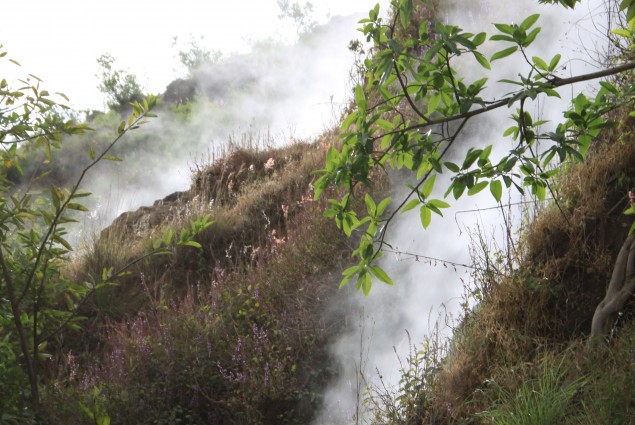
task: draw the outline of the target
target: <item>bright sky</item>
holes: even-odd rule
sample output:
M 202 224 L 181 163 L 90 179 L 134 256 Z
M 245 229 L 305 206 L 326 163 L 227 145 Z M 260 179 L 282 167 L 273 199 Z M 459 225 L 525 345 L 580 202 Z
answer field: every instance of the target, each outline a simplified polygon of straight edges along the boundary
M 47 90 L 64 92 L 77 109 L 103 107 L 103 97 L 97 89 L 98 81 L 95 75 L 100 71 L 95 58 L 107 52 L 115 57 L 117 67 L 127 69 L 151 92 L 162 92 L 167 84 L 177 76 L 178 62 L 176 58 L 177 50 L 172 47 L 173 36 L 185 42 L 192 35 L 205 37 L 201 44 L 209 50 L 220 50 L 226 53 L 245 51 L 250 42 L 268 37 L 288 37 L 289 26 L 283 26 L 278 18 L 280 12 L 275 0 L 70 0 L 21 0 L 3 2 L 2 13 L 4 18 L 0 30 L 0 42 L 11 58 L 18 60 L 22 66 L 21 72 L 31 73 L 44 80 Z M 312 0 L 315 7 L 314 19 L 324 22 L 327 15 L 366 14 L 378 0 Z M 11 76 L 14 71 L 7 60 L 0 63 L 0 76 Z M 345 46 L 349 40 L 341 40 Z

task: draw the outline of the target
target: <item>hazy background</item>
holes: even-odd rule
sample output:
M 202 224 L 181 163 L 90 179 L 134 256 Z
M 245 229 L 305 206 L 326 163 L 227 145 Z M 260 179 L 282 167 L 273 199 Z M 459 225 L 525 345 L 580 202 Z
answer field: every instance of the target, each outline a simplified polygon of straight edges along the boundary
M 174 35 L 186 41 L 192 34 L 204 48 L 223 52 L 223 60 L 209 71 L 209 84 L 230 80 L 247 81 L 249 90 L 200 104 L 189 122 L 177 122 L 161 116 L 144 129 L 156 136 L 156 143 L 137 157 L 127 157 L 122 164 L 103 164 L 87 183 L 94 195 L 94 209 L 81 237 L 88 237 L 122 212 L 145 205 L 189 186 L 190 170 L 194 162 L 204 162 L 230 140 L 251 139 L 258 144 L 283 145 L 298 139 L 309 139 L 335 124 L 350 92 L 349 71 L 354 58 L 347 48 L 349 40 L 359 37 L 356 23 L 377 2 L 365 0 L 316 0 L 313 17 L 319 24 L 315 33 L 295 45 L 297 33 L 291 22 L 281 22 L 275 0 L 206 1 L 138 1 L 24 0 L 3 4 L 3 15 L 8 17 L 0 28 L 0 43 L 24 66 L 1 69 L 3 76 L 27 71 L 43 79 L 48 90 L 65 92 L 75 109 L 104 109 L 104 95 L 97 90 L 97 56 L 109 52 L 121 67 L 136 75 L 146 92 L 161 93 L 169 82 L 183 75 L 172 44 Z M 408 354 L 408 330 L 413 344 L 419 344 L 441 318 L 439 328 L 442 335 L 448 335 L 460 311 L 463 291 L 470 281 L 470 269 L 425 257 L 470 265 L 470 236 L 478 224 L 492 244 L 502 244 L 503 219 L 498 210 L 461 213 L 495 206 L 488 190 L 479 196 L 455 202 L 443 219 L 435 216 L 429 231 L 423 231 L 416 210 L 402 215 L 394 224 L 387 240 L 403 254 L 386 254 L 381 264 L 395 280 L 394 288 L 376 283 L 368 299 L 348 286 L 339 301 L 327 314 L 343 309 L 348 313 L 347 328 L 331 348 L 333 359 L 342 371 L 327 391 L 324 411 L 315 423 L 334 424 L 349 423 L 356 411 L 360 369 L 368 382 L 378 384 L 378 372 L 389 387 L 398 383 L 398 357 Z M 602 0 L 584 1 L 573 13 L 554 6 L 537 6 L 535 1 L 480 0 L 462 3 L 461 10 L 447 10 L 447 20 L 473 32 L 493 31 L 492 22 L 518 22 L 534 11 L 543 14 L 538 23 L 544 30 L 529 53 L 548 60 L 557 52 L 563 53 L 561 77 L 595 70 L 593 61 L 578 59 L 587 56 L 585 49 L 602 50 L 592 38 L 602 32 Z M 473 119 L 458 147 L 492 142 L 499 153 L 508 148 L 510 142 L 501 137 L 512 111 L 504 108 L 483 118 Z M 490 88 L 500 78 L 516 78 L 518 63 L 514 56 L 495 63 L 495 70 L 488 73 L 468 61 L 462 69 L 470 81 L 481 75 L 490 77 Z M 570 99 L 570 89 L 561 89 L 562 100 L 551 107 L 539 100 L 532 105 L 534 111 L 555 122 Z M 507 87 L 488 90 L 489 98 L 503 97 Z M 395 180 L 393 199 L 403 195 L 403 182 Z M 521 214 L 517 209 L 512 220 L 517 228 Z M 437 186 L 444 192 L 442 179 L 438 179 Z M 384 11 L 388 2 L 381 1 Z M 510 200 L 521 200 L 516 194 Z
M 115 57 L 119 66 L 138 76 L 149 93 L 161 93 L 170 81 L 177 77 L 178 61 L 172 45 L 174 35 L 184 41 L 191 35 L 205 37 L 201 45 L 211 51 L 219 50 L 225 55 L 250 52 L 253 43 L 269 38 L 286 41 L 294 40 L 295 29 L 291 23 L 278 19 L 280 11 L 275 0 L 178 0 L 21 0 L 2 2 L 3 23 L 0 27 L 0 41 L 14 58 L 20 62 L 25 70 L 45 80 L 47 86 L 66 94 L 76 109 L 101 109 L 104 105 L 103 95 L 97 90 L 97 80 L 93 77 L 99 70 L 95 59 L 106 52 Z M 314 0 L 313 18 L 320 24 L 326 23 L 330 17 L 338 15 L 366 14 L 377 1 L 365 0 Z M 345 48 L 349 40 L 343 37 L 340 44 Z
M 98 90 L 100 69 L 95 58 L 107 53 L 116 58 L 115 67 L 136 76 L 145 93 L 162 93 L 173 79 L 186 77 L 187 72 L 178 61 L 178 49 L 187 49 L 187 42 L 193 38 L 203 50 L 222 53 L 220 61 L 199 74 L 199 85 L 207 87 L 217 87 L 224 92 L 198 103 L 187 123 L 164 113 L 140 131 L 153 137 L 154 141 L 138 153 L 122 155 L 123 163 L 101 163 L 84 184 L 94 195 L 90 200 L 93 211 L 74 240 L 89 238 L 123 212 L 147 205 L 173 192 L 189 188 L 192 167 L 204 164 L 224 150 L 230 140 L 240 143 L 246 140 L 257 146 L 284 145 L 299 139 L 309 140 L 336 124 L 350 93 L 349 73 L 354 57 L 347 47 L 351 40 L 358 38 L 357 23 L 376 2 L 367 0 L 336 1 L 326 0 L 315 1 L 309 18 L 317 24 L 313 31 L 299 37 L 297 23 L 289 19 L 280 19 L 281 11 L 275 0 L 205 1 L 135 1 L 24 0 L 3 5 L 3 15 L 9 17 L 0 28 L 0 42 L 21 67 L 2 60 L 2 74 L 11 77 L 31 73 L 44 80 L 44 87 L 51 92 L 64 92 L 70 99 L 70 105 L 77 110 L 92 109 L 105 110 L 105 95 Z M 66 166 L 68 175 L 78 174 L 84 162 L 78 161 Z M 120 144 L 134 145 L 140 138 L 130 133 Z M 175 35 L 180 42 L 173 46 Z

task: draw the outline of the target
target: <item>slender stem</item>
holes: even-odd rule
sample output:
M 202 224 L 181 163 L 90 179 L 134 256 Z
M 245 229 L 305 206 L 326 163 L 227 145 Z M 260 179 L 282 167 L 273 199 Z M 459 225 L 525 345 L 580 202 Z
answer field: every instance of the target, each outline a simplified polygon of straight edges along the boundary
M 15 295 L 15 290 L 13 280 L 4 257 L 2 246 L 0 246 L 0 266 L 2 269 L 2 275 L 7 287 L 7 292 L 11 306 L 14 323 L 17 331 L 28 377 L 31 389 L 31 402 L 36 411 L 39 404 L 39 395 L 36 372 L 33 363 L 33 358 L 29 350 L 25 328 L 21 318 L 22 311 L 18 300 Z
M 513 96 L 509 96 L 493 102 L 482 108 L 473 110 L 468 112 L 447 117 L 440 118 L 421 124 L 415 124 L 405 128 L 384 133 L 382 137 L 388 135 L 420 129 L 439 124 L 447 123 L 480 115 L 507 105 Z M 591 73 L 568 78 L 561 78 L 555 77 L 549 81 L 552 88 L 556 88 L 580 82 L 587 81 L 617 74 L 628 70 L 635 69 L 635 60 L 622 65 Z
M 381 231 L 379 239 L 379 245 L 376 251 L 375 256 L 382 250 L 382 246 L 386 244 L 385 239 L 387 230 L 390 223 L 396 215 L 408 201 L 414 193 L 416 193 L 418 190 L 430 176 L 433 170 L 429 170 L 417 184 L 394 210 L 391 214 L 385 221 L 385 223 Z M 465 118 L 461 123 L 456 131 L 439 157 L 440 160 L 446 155 L 449 149 L 453 144 L 455 142 L 456 138 L 466 124 L 469 118 Z

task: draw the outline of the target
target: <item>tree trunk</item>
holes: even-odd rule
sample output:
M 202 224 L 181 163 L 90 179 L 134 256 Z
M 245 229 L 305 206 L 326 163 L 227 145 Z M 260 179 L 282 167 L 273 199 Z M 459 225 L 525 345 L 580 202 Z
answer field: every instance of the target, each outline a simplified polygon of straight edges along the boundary
M 635 233 L 628 236 L 621 248 L 616 261 L 608 288 L 605 297 L 597 306 L 592 321 L 590 340 L 590 344 L 595 345 L 607 335 L 609 330 L 617 315 L 622 309 L 627 301 L 633 294 L 635 290 Z

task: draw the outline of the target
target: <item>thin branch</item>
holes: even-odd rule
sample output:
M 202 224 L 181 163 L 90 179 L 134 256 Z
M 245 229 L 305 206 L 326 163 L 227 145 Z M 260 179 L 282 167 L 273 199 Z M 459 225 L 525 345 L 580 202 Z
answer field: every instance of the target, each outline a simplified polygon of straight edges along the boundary
M 72 312 L 57 328 L 51 331 L 44 337 L 40 338 L 41 342 L 47 341 L 55 335 L 63 330 L 79 313 L 80 307 L 82 307 L 92 294 L 98 289 L 96 284 L 80 301 Z M 155 250 L 140 257 L 136 258 L 122 267 L 112 274 L 115 278 L 119 276 L 132 266 L 146 259 L 163 252 L 160 248 L 159 250 Z M 105 281 L 100 283 L 106 283 Z
M 147 111 L 140 115 L 116 137 L 100 155 L 98 156 L 87 166 L 83 170 L 71 191 L 70 191 L 66 200 L 59 207 L 46 233 L 43 237 L 36 257 L 31 270 L 25 283 L 25 293 L 32 282 L 34 276 L 42 258 L 42 256 L 45 251 L 45 246 L 52 234 L 63 214 L 77 192 L 84 178 L 88 171 L 103 159 L 114 146 L 127 132 L 131 128 L 135 127 L 140 121 L 144 119 Z
M 480 267 L 466 264 L 429 256 L 422 254 L 413 253 L 399 250 L 400 249 L 385 248 L 383 252 L 393 253 L 397 255 L 403 255 L 411 257 L 418 261 L 421 259 L 431 262 L 437 262 L 454 267 L 458 267 L 485 272 L 490 270 Z M 496 274 L 503 274 L 498 271 L 496 269 Z
M 420 117 L 427 122 L 429 121 L 425 116 L 417 107 L 414 102 L 409 95 L 407 90 L 407 86 L 403 80 L 401 74 L 399 70 L 396 62 L 393 62 L 394 69 L 403 93 L 409 104 L 416 114 Z
M 450 64 L 449 59 L 450 61 L 450 56 L 448 52 L 445 53 L 447 53 L 444 57 L 446 64 L 453 92 L 456 101 L 459 106 L 461 104 L 460 99 L 460 97 L 457 89 L 456 84 Z
M 508 104 L 513 96 L 508 96 L 497 101 L 493 101 L 485 107 L 464 113 L 432 120 L 424 124 L 415 124 L 402 129 L 384 133 L 382 136 L 400 133 L 423 128 L 439 124 L 447 123 L 480 115 L 487 112 L 497 109 Z M 552 89 L 580 82 L 587 81 L 617 74 L 628 70 L 635 69 L 635 60 L 625 64 L 604 70 L 568 78 L 561 78 L 555 77 L 548 81 Z
M 403 200 L 385 221 L 380 234 L 379 243 L 375 256 L 379 253 L 384 245 L 386 245 L 385 239 L 387 230 L 390 223 L 396 215 L 408 201 L 414 193 L 418 192 L 418 190 L 430 176 L 433 170 L 432 169 L 428 171 L 418 183 Z M 449 149 L 455 141 L 457 136 L 462 130 L 469 118 L 465 118 L 456 131 L 439 157 L 440 160 L 445 156 Z
M 19 302 L 15 296 L 15 291 L 13 283 L 13 279 L 9 270 L 5 259 L 2 245 L 0 245 L 0 266 L 2 269 L 2 275 L 7 287 L 7 291 L 12 311 L 14 321 L 20 342 L 21 349 L 23 354 L 31 389 L 32 402 L 36 408 L 39 401 L 39 395 L 37 383 L 37 378 L 34 367 L 32 354 L 30 354 L 25 332 L 24 325 L 21 318 L 22 317 Z

